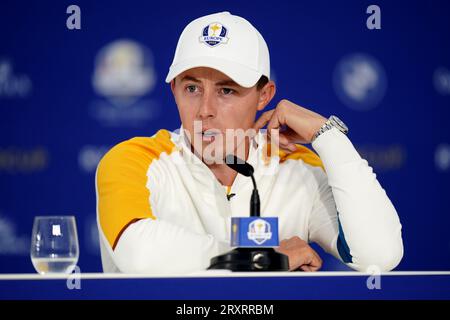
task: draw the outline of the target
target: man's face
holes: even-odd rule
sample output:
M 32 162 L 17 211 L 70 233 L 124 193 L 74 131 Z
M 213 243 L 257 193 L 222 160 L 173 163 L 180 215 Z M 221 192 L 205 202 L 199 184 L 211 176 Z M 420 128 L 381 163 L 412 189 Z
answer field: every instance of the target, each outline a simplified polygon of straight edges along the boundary
M 201 67 L 188 70 L 177 76 L 171 85 L 182 123 L 194 149 L 207 162 L 216 162 L 211 159 L 219 160 L 232 151 L 239 156 L 244 157 L 246 156 L 235 151 L 242 149 L 244 140 L 241 133 L 253 128 L 256 112 L 263 109 L 274 95 L 275 89 L 272 80 L 262 88 L 258 90 L 256 85 L 250 88 L 241 87 L 223 73 L 211 68 Z M 238 133 L 236 137 L 231 136 L 231 133 Z

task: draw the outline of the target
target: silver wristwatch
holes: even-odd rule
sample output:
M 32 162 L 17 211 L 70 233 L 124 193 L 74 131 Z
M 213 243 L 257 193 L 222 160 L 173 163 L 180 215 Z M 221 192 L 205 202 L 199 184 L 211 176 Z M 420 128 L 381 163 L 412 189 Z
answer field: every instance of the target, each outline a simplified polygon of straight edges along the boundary
M 346 134 L 349 132 L 348 127 L 337 117 L 333 115 L 329 117 L 329 118 L 325 123 L 314 135 L 312 139 L 311 143 L 315 141 L 317 138 L 319 136 L 326 131 L 327 131 L 334 127 L 336 128 L 343 133 Z

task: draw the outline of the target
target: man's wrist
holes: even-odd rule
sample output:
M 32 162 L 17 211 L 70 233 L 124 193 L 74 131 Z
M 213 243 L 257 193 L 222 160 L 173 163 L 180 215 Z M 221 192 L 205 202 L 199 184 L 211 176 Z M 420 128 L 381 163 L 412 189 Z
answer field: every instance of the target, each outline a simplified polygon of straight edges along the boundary
M 333 115 L 332 114 L 325 122 L 313 135 L 311 141 L 312 144 L 320 135 L 329 130 L 333 128 L 335 128 L 342 132 L 342 133 L 347 134 L 348 132 L 348 127 L 337 117 Z
M 328 120 L 327 118 L 322 118 L 315 127 L 311 134 L 311 137 L 310 141 L 312 142 L 314 140 L 317 133 L 325 124 Z
M 325 168 L 328 174 L 335 168 L 347 163 L 360 160 L 361 158 L 348 137 L 336 128 L 332 128 L 319 136 L 311 145 L 322 161 Z

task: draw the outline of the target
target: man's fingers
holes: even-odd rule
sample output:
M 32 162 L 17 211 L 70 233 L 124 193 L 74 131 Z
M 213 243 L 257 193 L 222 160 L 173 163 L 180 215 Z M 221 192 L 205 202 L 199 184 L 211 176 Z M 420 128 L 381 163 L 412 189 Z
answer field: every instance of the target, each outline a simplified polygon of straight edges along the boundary
M 268 111 L 263 113 L 257 120 L 254 125 L 253 128 L 254 129 L 257 131 L 264 127 L 270 120 L 275 109 Z
M 312 258 L 309 264 L 311 271 L 315 271 L 319 270 L 322 266 L 322 261 L 318 254 L 314 252 L 314 255 L 313 253 Z
M 285 239 L 280 242 L 280 246 L 277 248 L 275 250 L 288 256 L 289 260 L 289 270 L 292 271 L 300 269 L 309 272 L 316 271 L 320 269 L 322 265 L 322 261 L 318 253 L 313 250 L 306 242 L 297 236 L 295 236 L 288 239 Z
M 288 147 L 291 152 L 293 152 L 297 151 L 297 147 L 294 143 L 290 143 Z
M 253 127 L 256 133 L 267 124 L 267 134 L 272 143 L 276 144 L 282 149 L 288 152 L 295 152 L 297 149 L 292 138 L 295 137 L 295 133 L 292 133 L 291 130 L 285 130 L 281 132 L 280 131 L 285 124 L 281 123 L 279 118 L 277 115 L 277 110 L 276 108 L 269 111 L 265 112 L 258 118 Z
M 271 138 L 272 143 L 276 144 L 282 149 L 288 152 L 288 153 L 295 152 L 297 149 L 296 145 L 292 141 L 289 137 L 289 136 L 283 133 L 279 132 L 279 134 L 270 135 L 270 140 Z
M 274 111 L 275 112 L 271 114 L 271 117 L 269 121 L 267 126 L 267 130 L 270 137 L 272 134 L 272 130 L 277 130 L 279 134 L 279 130 L 281 126 L 281 123 L 280 123 L 275 109 Z
M 279 140 L 280 146 L 285 147 L 287 147 L 288 146 L 290 142 L 288 138 L 284 135 L 280 133 L 279 136 Z
M 299 267 L 301 268 L 300 269 L 306 272 L 311 272 L 313 271 L 309 265 L 303 265 Z
M 317 271 L 321 268 L 322 264 L 322 260 L 314 253 L 309 253 L 308 258 L 298 267 L 302 270 L 308 272 L 312 272 Z M 297 266 L 296 270 L 298 268 Z
M 290 143 L 284 144 L 284 145 L 280 143 L 280 146 L 284 149 L 285 149 L 290 152 L 295 152 L 297 149 L 296 145 L 294 143 L 288 142 Z

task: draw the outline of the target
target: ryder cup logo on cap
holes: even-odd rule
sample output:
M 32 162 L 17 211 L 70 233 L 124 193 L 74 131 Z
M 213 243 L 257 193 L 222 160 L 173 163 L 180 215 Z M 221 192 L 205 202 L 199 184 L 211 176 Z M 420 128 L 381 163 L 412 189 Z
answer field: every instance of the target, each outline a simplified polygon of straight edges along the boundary
M 200 67 L 208 67 L 222 72 L 242 87 L 253 87 L 263 75 L 270 79 L 270 60 L 268 47 L 262 36 L 254 26 L 244 18 L 233 15 L 228 12 L 220 12 L 195 19 L 186 26 L 179 37 L 173 60 L 166 78 L 166 83 L 169 83 L 180 74 L 190 69 Z
M 200 37 L 200 41 L 212 47 L 222 43 L 227 43 L 228 39 L 226 36 L 227 34 L 227 28 L 219 23 L 215 22 L 210 24 L 204 28 L 202 32 L 202 36 Z
M 272 238 L 271 226 L 270 225 L 267 221 L 261 219 L 257 219 L 250 223 L 249 226 L 248 232 L 247 234 L 249 239 L 252 240 L 259 245 Z

